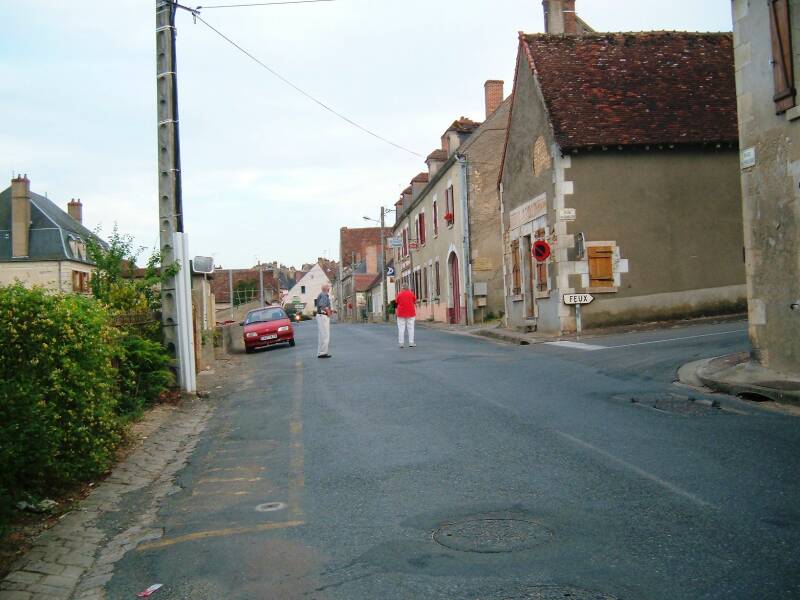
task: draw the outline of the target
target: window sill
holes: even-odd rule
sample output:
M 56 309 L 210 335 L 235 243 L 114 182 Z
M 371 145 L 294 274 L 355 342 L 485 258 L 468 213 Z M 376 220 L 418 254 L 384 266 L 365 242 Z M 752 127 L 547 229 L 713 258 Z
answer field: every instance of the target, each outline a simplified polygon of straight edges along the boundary
M 800 106 L 796 106 L 787 110 L 784 114 L 787 121 L 791 122 L 800 119 Z
M 551 294 L 552 293 L 548 290 L 549 291 L 536 291 L 535 294 L 535 298 L 538 299 L 549 298 Z
M 522 302 L 524 299 L 525 298 L 521 295 L 515 295 L 511 297 L 512 302 Z

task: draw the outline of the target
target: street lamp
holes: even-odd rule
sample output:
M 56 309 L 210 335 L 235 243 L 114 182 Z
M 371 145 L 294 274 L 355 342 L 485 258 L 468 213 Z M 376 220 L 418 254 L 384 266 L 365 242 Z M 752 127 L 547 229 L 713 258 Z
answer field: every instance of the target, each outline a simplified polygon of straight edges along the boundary
M 383 320 L 388 322 L 388 300 L 387 277 L 386 270 L 385 249 L 386 241 L 384 237 L 385 223 L 385 215 L 391 212 L 394 212 L 394 209 L 387 209 L 384 207 L 380 207 L 380 219 L 379 221 L 366 216 L 363 217 L 364 220 L 375 222 L 380 224 L 380 228 L 381 246 L 380 244 L 381 254 L 382 284 L 383 316 Z

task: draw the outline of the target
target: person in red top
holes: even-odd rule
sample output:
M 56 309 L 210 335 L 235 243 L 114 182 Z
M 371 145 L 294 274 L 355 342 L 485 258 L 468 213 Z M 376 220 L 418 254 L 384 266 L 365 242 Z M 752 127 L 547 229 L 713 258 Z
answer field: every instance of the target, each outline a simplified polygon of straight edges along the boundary
M 409 347 L 416 347 L 414 335 L 416 311 L 416 295 L 409 289 L 407 284 L 404 284 L 401 291 L 397 294 L 396 301 L 396 314 L 398 327 L 399 347 L 402 349 L 404 345 L 405 330 L 408 330 Z

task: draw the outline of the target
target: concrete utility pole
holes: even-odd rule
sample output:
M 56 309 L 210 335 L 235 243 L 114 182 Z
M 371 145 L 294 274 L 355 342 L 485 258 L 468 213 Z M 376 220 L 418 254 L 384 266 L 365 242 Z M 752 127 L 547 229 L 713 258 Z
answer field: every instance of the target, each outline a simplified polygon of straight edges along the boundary
M 162 273 L 173 266 L 176 260 L 176 242 L 184 248 L 180 160 L 175 39 L 175 17 L 176 7 L 171 0 L 156 0 L 156 19 L 158 151 L 159 227 Z M 189 322 L 184 322 L 188 313 L 185 306 L 187 291 L 175 276 L 164 277 L 161 286 L 162 314 L 162 327 L 165 345 L 173 359 L 173 366 L 176 371 L 183 391 L 194 391 L 194 360 L 189 350 L 194 341 Z M 188 257 L 184 257 L 184 263 L 179 266 L 188 273 Z

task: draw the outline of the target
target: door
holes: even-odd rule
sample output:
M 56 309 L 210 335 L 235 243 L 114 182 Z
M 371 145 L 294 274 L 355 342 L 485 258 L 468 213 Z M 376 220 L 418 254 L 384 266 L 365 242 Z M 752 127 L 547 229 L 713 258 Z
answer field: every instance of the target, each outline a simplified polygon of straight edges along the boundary
M 456 253 L 451 253 L 449 260 L 449 276 L 451 305 L 449 322 L 453 324 L 457 324 L 461 322 L 461 316 L 462 312 L 460 303 L 461 299 L 459 273 L 459 263 Z

